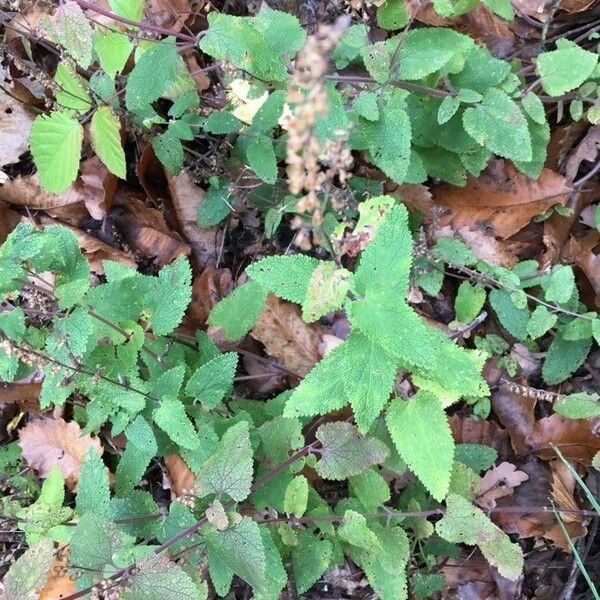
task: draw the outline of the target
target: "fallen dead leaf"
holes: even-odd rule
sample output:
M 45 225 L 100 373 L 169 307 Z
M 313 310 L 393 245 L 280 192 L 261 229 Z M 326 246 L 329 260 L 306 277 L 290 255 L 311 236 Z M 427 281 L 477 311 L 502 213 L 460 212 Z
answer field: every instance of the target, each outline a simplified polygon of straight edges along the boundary
M 318 323 L 307 324 L 302 320 L 299 306 L 281 300 L 272 294 L 269 294 L 265 307 L 250 334 L 254 338 L 263 343 L 267 353 L 280 359 L 287 369 L 302 377 L 308 372 L 321 357 L 319 346 L 326 329 Z
M 165 455 L 164 460 L 169 479 L 169 484 L 165 488 L 170 489 L 175 497 L 179 497 L 185 494 L 191 493 L 195 485 L 195 476 L 179 454 Z
M 176 218 L 182 233 L 189 244 L 198 269 L 202 269 L 207 266 L 215 264 L 219 243 L 219 227 L 204 229 L 200 228 L 197 222 L 198 211 L 205 194 L 204 190 L 193 183 L 187 171 L 183 171 L 177 176 L 166 174 L 167 181 Z
M 497 500 L 502 497 L 513 495 L 514 489 L 529 479 L 529 475 L 523 471 L 519 471 L 515 465 L 509 462 L 505 461 L 493 467 L 485 473 L 481 480 L 479 489 L 476 493 L 477 503 L 481 506 L 488 509 L 495 508 L 497 504 Z
M 532 217 L 544 213 L 552 206 L 558 204 L 565 205 L 569 199 L 571 191 L 568 181 L 561 175 L 548 169 L 542 170 L 539 179 L 535 181 L 520 173 L 512 165 L 506 164 L 500 173 L 485 174 L 477 178 L 470 177 L 465 188 L 443 184 L 432 188 L 434 202 L 447 208 L 448 213 L 440 218 L 440 225 L 450 225 L 456 230 L 466 227 L 472 230 L 480 229 L 502 239 L 506 239 L 515 234 L 528 224 Z
M 499 427 L 494 421 L 473 419 L 469 417 L 462 417 L 458 415 L 451 415 L 449 421 L 452 431 L 453 437 L 456 443 L 475 443 L 489 446 L 495 449 L 500 456 L 507 456 L 510 451 L 510 443 L 507 431 Z
M 600 308 L 600 254 L 596 254 L 593 250 L 600 242 L 600 233 L 596 231 L 592 231 L 580 238 L 571 237 L 565 249 L 565 259 L 575 263 L 583 272 L 589 281 L 596 295 L 595 302 L 597 307 Z
M 115 194 L 117 185 L 117 177 L 108 171 L 106 167 L 96 155 L 80 163 L 80 178 L 83 183 L 82 189 L 83 201 L 91 217 L 97 220 L 101 220 L 105 218 Z
M 502 19 L 495 14 L 484 4 L 479 4 L 472 10 L 459 18 L 457 28 L 462 32 L 470 36 L 479 42 L 484 43 L 492 54 L 498 58 L 504 58 L 510 55 L 514 51 L 515 41 L 515 36 L 508 22 Z
M 191 77 L 195 80 L 197 89 L 200 94 L 205 91 L 210 87 L 211 83 L 210 79 L 200 67 L 196 59 L 195 52 L 192 48 L 187 48 L 181 52 L 181 55 L 184 59 Z
M 518 14 L 523 14 L 543 22 L 549 18 L 554 2 L 554 0 L 512 0 L 513 6 L 517 13 Z
M 102 455 L 103 447 L 98 439 L 89 435 L 82 435 L 79 424 L 74 421 L 67 422 L 61 418 L 44 418 L 31 421 L 24 426 L 19 432 L 19 443 L 21 447 L 23 456 L 31 468 L 39 472 L 40 477 L 46 478 L 53 466 L 57 465 L 60 469 L 70 490 L 74 490 L 78 479 L 81 466 L 88 448 L 93 447 Z
M 530 449 L 525 440 L 532 430 L 534 426 L 535 422 L 534 410 L 537 403 L 536 398 L 508 389 L 506 386 L 502 386 L 497 392 L 493 394 L 491 399 L 493 411 L 502 425 L 505 427 L 509 434 L 513 448 L 517 455 L 524 455 L 528 453 Z
M 148 22 L 169 29 L 174 33 L 180 32 L 185 26 L 185 21 L 193 13 L 188 0 L 150 0 L 147 7 Z
M 38 400 L 41 389 L 41 383 L 27 383 L 11 382 L 13 383 L 0 382 L 0 403 L 5 404 L 15 404 L 27 411 L 40 412 L 40 408 Z
M 8 235 L 14 228 L 19 223 L 20 217 L 16 212 L 12 211 L 7 203 L 0 201 L 0 244 L 3 243 Z
M 186 313 L 186 320 L 192 327 L 197 328 L 205 324 L 209 314 L 214 305 L 233 290 L 233 283 L 231 273 L 229 269 L 216 269 L 212 266 L 207 266 L 198 277 L 194 278 L 192 289 L 192 297 L 191 302 Z
M 39 600 L 60 600 L 77 591 L 74 582 L 66 573 L 68 565 L 68 547 L 60 547 L 49 573 L 49 577 L 43 589 L 40 591 Z
M 598 155 L 598 149 L 597 144 L 600 143 L 600 125 L 591 126 L 583 138 L 576 147 L 570 154 L 565 165 L 565 175 L 572 180 L 576 178 L 581 164 L 584 160 L 594 164 Z
M 2 131 L 2 144 L 0 144 L 0 167 L 10 164 L 18 162 L 19 156 L 28 150 L 29 142 L 29 132 L 31 127 L 32 117 L 29 112 L 25 109 L 22 103 L 16 100 L 0 89 L 0 131 Z
M 161 266 L 168 264 L 181 254 L 189 255 L 190 247 L 180 239 L 177 233 L 168 227 L 160 211 L 149 207 L 140 199 L 131 193 L 117 192 L 112 208 L 109 214 L 130 248 L 148 257 L 154 257 L 156 263 Z

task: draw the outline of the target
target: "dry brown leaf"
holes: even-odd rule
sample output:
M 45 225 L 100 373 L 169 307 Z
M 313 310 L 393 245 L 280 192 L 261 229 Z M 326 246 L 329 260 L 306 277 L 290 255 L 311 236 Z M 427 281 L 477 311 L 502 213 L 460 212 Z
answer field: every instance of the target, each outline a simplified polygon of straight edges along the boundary
M 91 447 L 95 448 L 99 454 L 103 454 L 103 447 L 98 439 L 89 435 L 82 435 L 79 424 L 74 421 L 67 422 L 61 418 L 44 418 L 31 421 L 19 431 L 19 443 L 22 449 L 22 453 L 30 468 L 35 469 L 43 479 L 48 475 L 53 466 L 57 465 L 60 469 L 70 490 L 74 490 L 79 477 L 79 472 L 87 450 Z
M 100 220 L 104 219 L 115 195 L 117 184 L 117 177 L 111 173 L 96 155 L 80 163 L 80 178 L 83 183 L 82 190 L 83 201 L 90 215 L 96 220 Z
M 595 125 L 590 128 L 584 137 L 570 154 L 565 165 L 565 173 L 567 177 L 573 180 L 576 178 L 581 164 L 584 160 L 594 164 L 598 154 L 597 144 L 600 143 L 600 125 Z
M 170 489 L 175 497 L 179 497 L 185 494 L 189 494 L 194 489 L 195 483 L 195 476 L 183 459 L 179 454 L 165 455 L 164 460 L 170 482 L 168 486 L 163 486 Z
M 548 459 L 556 457 L 551 445 L 552 444 L 559 448 L 567 460 L 579 462 L 585 465 L 589 466 L 596 452 L 600 451 L 600 437 L 598 430 L 600 423 L 600 419 L 569 419 L 555 413 L 550 416 L 538 420 L 534 425 L 531 432 L 524 441 L 530 452 L 534 452 L 542 458 Z
M 512 0 L 513 7 L 518 14 L 523 14 L 543 22 L 547 20 L 551 13 L 553 5 L 555 4 L 555 0 Z
M 186 19 L 193 13 L 188 0 L 150 0 L 147 7 L 148 21 L 155 25 L 169 29 L 174 33 L 178 33 L 184 28 Z
M 448 419 L 452 430 L 453 437 L 456 443 L 475 443 L 489 446 L 495 449 L 500 456 L 506 456 L 510 451 L 510 443 L 508 434 L 505 430 L 500 428 L 494 421 L 488 420 L 482 420 L 464 417 L 455 414 Z
M 212 265 L 203 270 L 201 274 L 194 279 L 192 289 L 192 297 L 191 302 L 186 313 L 186 323 L 196 328 L 205 324 L 209 314 L 214 305 L 233 290 L 233 283 L 231 273 L 229 269 L 215 269 Z
M 515 36 L 508 22 L 502 19 L 491 11 L 485 4 L 480 4 L 472 10 L 460 17 L 458 24 L 458 29 L 486 46 L 493 55 L 499 58 L 504 58 L 510 55 L 514 51 L 515 41 Z
M 68 547 L 61 547 L 54 559 L 54 561 L 49 573 L 49 577 L 43 589 L 40 591 L 39 600 L 60 600 L 77 591 L 73 580 L 65 574 L 68 566 Z
M 526 473 L 517 469 L 517 466 L 509 462 L 505 461 L 493 467 L 485 473 L 481 480 L 479 488 L 476 494 L 478 504 L 488 509 L 495 508 L 497 504 L 497 499 L 514 494 L 514 489 L 529 479 L 529 475 Z
M 40 412 L 40 408 L 38 400 L 41 389 L 41 383 L 24 383 L 14 382 L 12 383 L 0 382 L 0 403 L 5 404 L 16 404 L 26 411 Z
M 600 255 L 593 251 L 600 241 L 600 233 L 596 231 L 592 231 L 582 238 L 577 238 L 571 237 L 565 251 L 565 258 L 570 261 L 575 263 L 583 272 L 589 281 L 596 295 L 595 302 L 597 307 L 600 308 Z
M 157 264 L 162 266 L 168 264 L 181 254 L 189 255 L 190 247 L 181 240 L 176 232 L 172 231 L 167 225 L 160 211 L 149 207 L 141 200 L 131 193 L 117 192 L 110 215 L 129 247 L 145 256 L 154 257 Z
M 38 209 L 42 210 L 55 208 L 83 201 L 82 185 L 76 183 L 60 194 L 56 195 L 49 193 L 41 188 L 37 173 L 29 176 L 21 177 L 20 176 L 8 181 L 0 186 L 0 199 L 10 204 L 21 206 L 25 206 L 31 209 Z
M 202 269 L 207 266 L 215 264 L 219 242 L 219 228 L 215 227 L 207 229 L 201 229 L 197 223 L 198 210 L 205 194 L 203 189 L 193 183 L 188 173 L 184 170 L 177 176 L 166 174 L 167 180 L 175 215 L 181 231 L 191 248 L 198 269 Z
M 466 227 L 472 230 L 481 229 L 503 239 L 510 237 L 525 227 L 534 216 L 542 214 L 552 206 L 558 204 L 565 205 L 570 197 L 571 189 L 567 180 L 562 176 L 548 169 L 542 170 L 539 179 L 535 181 L 520 173 L 512 165 L 506 164 L 501 173 L 492 175 L 486 174 L 476 178 L 470 177 L 465 188 L 443 184 L 432 188 L 434 201 L 448 209 L 448 213 L 440 218 L 440 225 L 451 225 L 456 230 Z
M 319 346 L 323 335 L 327 330 L 318 323 L 307 324 L 302 320 L 299 306 L 281 300 L 272 294 L 268 295 L 265 307 L 250 333 L 252 337 L 263 343 L 267 353 L 280 359 L 287 369 L 302 377 L 310 370 L 321 357 Z
M 521 394 L 504 386 L 492 395 L 492 404 L 493 410 L 498 419 L 509 433 L 512 445 L 517 455 L 523 455 L 528 453 L 530 449 L 525 440 L 532 430 L 534 426 L 535 422 L 534 410 L 537 403 L 536 398 Z
M 0 200 L 0 244 L 3 243 L 8 235 L 20 221 L 20 215 L 10 209 L 8 204 Z
M 13 98 L 0 89 L 0 130 L 2 133 L 2 142 L 0 145 L 0 167 L 10 164 L 18 162 L 19 156 L 27 150 L 29 145 L 29 132 L 31 127 L 32 117 L 25 109 L 22 103 Z
M 180 53 L 184 59 L 191 77 L 195 80 L 197 89 L 200 94 L 210 88 L 211 82 L 209 78 L 202 70 L 196 60 L 195 50 L 191 48 L 187 48 Z

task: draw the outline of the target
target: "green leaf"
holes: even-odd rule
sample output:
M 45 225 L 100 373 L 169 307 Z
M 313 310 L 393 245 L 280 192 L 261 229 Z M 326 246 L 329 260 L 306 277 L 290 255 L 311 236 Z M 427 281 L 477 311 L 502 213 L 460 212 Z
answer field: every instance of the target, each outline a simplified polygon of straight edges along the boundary
M 246 272 L 251 279 L 261 285 L 263 289 L 276 295 L 281 298 L 301 305 L 307 295 L 310 280 L 315 269 L 321 262 L 317 259 L 299 254 L 287 256 L 271 256 L 254 263 L 247 268 Z
M 522 106 L 527 114 L 535 123 L 543 125 L 547 122 L 546 118 L 544 105 L 535 92 L 529 92 L 522 98 Z
M 436 525 L 436 532 L 445 540 L 455 543 L 464 543 L 478 546 L 490 564 L 496 567 L 502 576 L 512 581 L 516 581 L 522 573 L 523 567 L 523 554 L 519 545 L 511 542 L 509 537 L 503 532 L 478 508 L 474 506 L 466 499 L 456 494 L 449 494 L 446 500 L 447 508 L 445 515 Z
M 581 392 L 568 395 L 555 402 L 553 406 L 554 411 L 565 417 L 572 419 L 586 419 L 595 417 L 600 415 L 600 406 L 598 394 L 589 394 Z
M 268 136 L 260 135 L 253 138 L 248 146 L 246 151 L 249 165 L 259 178 L 265 182 L 273 185 L 277 179 L 277 161 L 274 150 L 272 141 Z
M 385 83 L 390 77 L 391 58 L 386 46 L 385 42 L 381 41 L 361 48 L 361 56 L 367 70 L 373 79 L 378 83 Z
M 88 449 L 81 467 L 77 490 L 76 507 L 78 515 L 82 515 L 88 512 L 95 512 L 103 515 L 107 514 L 109 509 L 110 495 L 108 469 L 104 464 L 97 450 L 93 447 Z
M 361 503 L 367 512 L 375 512 L 383 505 L 390 500 L 391 496 L 389 484 L 380 473 L 375 469 L 368 469 L 357 475 L 348 478 L 351 491 Z
M 475 46 L 472 39 L 449 28 L 435 27 L 425 27 L 410 30 L 406 35 L 398 54 L 398 78 L 405 80 L 417 80 L 450 66 L 457 56 L 464 55 Z M 391 38 L 388 43 L 395 47 L 398 43 L 396 38 Z
M 460 462 L 469 467 L 478 473 L 489 469 L 494 464 L 498 457 L 497 451 L 493 448 L 480 444 L 466 443 L 456 444 L 455 451 L 455 460 Z
M 209 188 L 199 204 L 197 220 L 200 227 L 205 228 L 213 227 L 218 224 L 230 214 L 232 209 L 230 199 L 232 195 L 232 188 L 225 182 L 220 180 L 214 181 L 211 180 Z
M 237 68 L 245 70 L 255 77 L 269 81 L 285 81 L 288 76 L 286 66 L 277 52 L 260 31 L 254 26 L 251 18 L 222 14 L 212 11 L 208 16 L 209 27 L 199 44 L 200 49 L 207 54 L 217 60 L 228 60 Z
M 92 47 L 93 31 L 87 18 L 79 4 L 73 0 L 68 0 L 60 5 L 51 19 L 43 19 L 42 24 L 51 40 L 65 48 L 68 53 L 83 69 L 87 69 L 92 61 Z
M 223 328 L 226 339 L 232 341 L 241 338 L 251 329 L 262 311 L 266 300 L 267 292 L 257 281 L 248 281 L 234 290 L 231 294 L 219 301 L 212 309 L 208 320 L 210 325 Z
M 600 319 L 597 318 L 592 321 L 592 332 L 593 336 L 596 341 L 596 342 L 600 347 Z
M 405 6 L 403 0 L 387 0 L 384 4 L 378 7 L 377 12 L 377 24 L 383 29 L 393 31 L 403 28 L 408 22 L 409 16 Z
M 270 9 L 266 4 L 262 4 L 259 11 L 253 19 L 254 26 L 265 38 L 278 54 L 291 57 L 302 47 L 306 38 L 306 33 L 295 15 L 285 12 Z
M 117 31 L 107 31 L 99 30 L 95 32 L 94 41 L 94 47 L 99 59 L 100 65 L 105 72 L 114 80 L 116 74 L 122 72 L 133 49 L 133 44 L 130 38 L 126 35 Z
M 337 46 L 333 49 L 332 57 L 338 69 L 344 68 L 358 57 L 363 46 L 369 44 L 367 29 L 364 24 L 357 24 L 349 27 L 344 34 Z
M 102 161 L 111 172 L 122 179 L 126 179 L 126 171 L 125 154 L 121 143 L 120 128 L 120 120 L 109 106 L 104 106 L 97 109 L 92 118 L 90 126 L 91 141 L 93 149 Z
M 109 4 L 113 12 L 117 15 L 133 21 L 140 21 L 143 13 L 144 4 L 144 0 L 109 0 Z
M 123 600 L 163 600 L 167 598 L 177 598 L 177 600 L 198 600 L 202 597 L 197 586 L 192 578 L 180 566 L 169 560 L 167 556 L 151 553 L 143 556 L 135 561 L 136 570 L 128 579 L 128 586 L 123 592 Z
M 366 141 L 366 145 L 373 163 L 398 184 L 403 183 L 409 166 L 411 143 L 411 126 L 409 116 L 401 105 L 391 97 L 384 103 L 380 110 L 380 118 L 376 121 L 362 120 L 359 125 L 360 132 Z
M 126 107 L 131 111 L 142 109 L 157 100 L 167 92 L 177 79 L 183 66 L 183 60 L 177 52 L 174 37 L 169 37 L 151 45 L 141 56 L 137 61 L 127 80 L 125 99 Z
M 228 112 L 222 111 L 220 112 L 214 112 L 209 115 L 204 126 L 204 130 L 210 133 L 218 135 L 238 132 L 244 124 L 232 114 Z
M 240 421 L 225 432 L 213 454 L 206 459 L 197 475 L 198 496 L 203 497 L 210 493 L 214 493 L 219 499 L 224 493 L 236 501 L 241 502 L 250 494 L 253 472 L 252 448 L 250 442 L 248 426 L 247 421 Z
M 476 264 L 477 258 L 471 249 L 462 241 L 452 237 L 440 237 L 436 240 L 436 244 L 435 248 L 442 258 L 448 262 L 460 266 L 470 266 Z
M 517 161 L 529 161 L 533 158 L 531 139 L 526 119 L 519 107 L 505 92 L 496 88 L 492 88 L 485 93 L 482 103 L 478 106 L 465 109 L 463 116 L 463 124 L 466 131 L 475 141 L 497 155 Z
M 67 61 L 61 61 L 58 65 L 54 78 L 60 89 L 56 93 L 56 102 L 69 111 L 74 111 L 81 114 L 90 109 L 92 105 L 91 98 L 86 88 L 86 83 L 82 77 L 77 74 L 73 65 Z
M 550 279 L 545 289 L 545 299 L 550 302 L 554 302 L 561 304 L 567 303 L 575 290 L 575 280 L 572 267 L 564 265 L 559 265 L 552 270 Z
M 351 286 L 353 274 L 344 268 L 337 268 L 333 262 L 324 262 L 319 264 L 313 272 L 308 286 L 307 295 L 302 306 L 302 316 L 304 321 L 312 322 L 341 307 Z
M 580 86 L 591 76 L 598 62 L 598 54 L 585 50 L 569 40 L 565 39 L 558 39 L 556 50 L 539 54 L 537 58 L 537 68 L 542 80 L 542 86 L 545 92 L 554 96 L 559 96 Z
M 459 286 L 455 300 L 455 304 L 456 320 L 462 323 L 470 323 L 480 312 L 486 300 L 486 291 L 484 287 L 480 285 L 472 285 L 467 281 L 463 281 Z
M 208 408 L 214 408 L 217 404 L 223 400 L 232 388 L 234 375 L 237 367 L 238 355 L 232 351 L 218 356 L 199 367 L 190 378 L 186 386 L 186 393 L 200 400 L 203 405 Z
M 574 341 L 565 340 L 563 334 L 563 329 L 559 328 L 548 349 L 544 363 L 542 367 L 542 375 L 545 382 L 550 385 L 554 385 L 563 382 L 573 374 L 584 362 L 590 350 L 592 343 L 591 338 Z
M 340 539 L 352 545 L 366 550 L 370 552 L 375 552 L 382 549 L 381 543 L 378 538 L 369 528 L 367 524 L 366 519 L 363 515 L 352 510 L 346 510 L 342 521 L 337 530 Z
M 40 115 L 33 120 L 30 136 L 30 146 L 33 159 L 38 170 L 41 185 L 51 193 L 58 194 L 66 190 L 76 178 L 79 166 L 83 136 L 83 128 L 77 120 L 59 112 L 54 112 L 49 115 Z
M 299 518 L 303 516 L 306 511 L 308 499 L 309 485 L 305 476 L 301 475 L 294 477 L 286 487 L 284 501 L 284 508 L 285 512 Z
M 333 553 L 333 544 L 328 540 L 322 540 L 317 538 L 308 532 L 303 531 L 298 534 L 298 544 L 292 548 L 291 554 L 294 577 L 298 594 L 303 594 L 309 590 L 322 576 L 331 564 Z
M 158 408 L 153 411 L 153 419 L 160 428 L 167 433 L 172 440 L 177 444 L 185 448 L 192 450 L 198 449 L 200 442 L 196 434 L 196 430 L 186 413 L 185 408 L 181 401 L 177 398 L 173 396 L 168 396 L 163 398 L 161 403 Z
M 395 400 L 387 411 L 386 422 L 398 453 L 435 499 L 441 502 L 448 491 L 454 457 L 454 443 L 446 415 L 439 401 L 432 393 L 419 392 L 407 402 Z
M 171 175 L 178 175 L 183 167 L 184 159 L 184 153 L 183 146 L 180 140 L 169 132 L 156 136 L 152 140 L 152 146 L 157 157 Z
M 339 480 L 358 474 L 368 468 L 385 460 L 389 453 L 387 446 L 377 439 L 361 435 L 356 427 L 346 422 L 331 422 L 320 426 L 316 433 L 316 438 L 321 442 L 322 446 L 320 450 L 321 458 L 316 466 L 317 471 L 321 477 L 326 479 Z
M 437 121 L 439 125 L 447 123 L 454 115 L 460 107 L 460 100 L 453 96 L 445 96 L 442 101 L 439 107 L 437 115 Z
M 39 596 L 39 590 L 43 588 L 48 580 L 51 568 L 55 560 L 54 545 L 49 539 L 43 538 L 24 552 L 10 567 L 4 578 L 4 589 L 7 600 L 37 600 Z
M 380 118 L 379 104 L 378 106 L 377 95 L 373 92 L 363 91 L 353 100 L 352 109 L 356 111 L 358 115 L 370 121 L 376 121 Z
M 552 313 L 543 305 L 538 305 L 531 314 L 526 329 L 528 334 L 532 339 L 536 339 L 542 336 L 550 330 L 557 323 L 557 315 Z
M 511 0 L 481 0 L 486 5 L 496 14 L 502 18 L 509 21 L 514 19 L 514 13 L 512 5 Z
M 380 413 L 388 400 L 392 390 L 397 369 L 397 360 L 377 344 L 357 331 L 352 333 L 346 341 L 335 348 L 312 369 L 294 391 L 286 404 L 284 415 L 289 416 L 323 414 L 341 408 L 349 402 L 352 406 L 357 424 L 361 432 L 366 432 Z
M 26 332 L 25 315 L 23 311 L 20 307 L 18 307 L 8 312 L 4 312 L 0 313 L 0 331 L 9 338 L 18 342 L 22 339 Z
M 266 566 L 267 562 L 265 548 L 258 524 L 249 517 L 245 517 L 234 527 L 221 531 L 209 525 L 201 530 L 206 544 L 210 564 L 211 559 L 222 563 L 254 589 L 255 593 L 262 593 L 266 591 Z
M 126 428 L 125 432 L 127 443 L 116 470 L 115 493 L 122 497 L 130 493 L 143 476 L 152 458 L 156 455 L 158 448 L 152 428 L 142 416 L 138 415 L 134 421 Z
M 503 289 L 494 289 L 489 294 L 489 301 L 501 324 L 512 336 L 521 341 L 526 339 L 527 335 L 527 329 L 530 317 L 528 308 L 518 308 L 513 301 L 509 292 Z
M 252 120 L 252 129 L 267 133 L 277 126 L 285 105 L 286 95 L 283 90 L 274 90 L 257 111 Z

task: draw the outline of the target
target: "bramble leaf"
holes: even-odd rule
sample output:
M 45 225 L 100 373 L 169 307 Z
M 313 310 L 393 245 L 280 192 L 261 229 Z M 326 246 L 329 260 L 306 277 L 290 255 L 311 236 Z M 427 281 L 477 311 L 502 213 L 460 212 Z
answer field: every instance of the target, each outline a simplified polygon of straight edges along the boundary
M 126 173 L 125 154 L 121 143 L 120 130 L 120 121 L 110 107 L 104 106 L 97 109 L 92 118 L 90 126 L 91 142 L 94 150 L 98 156 L 111 172 L 122 179 L 126 179 Z

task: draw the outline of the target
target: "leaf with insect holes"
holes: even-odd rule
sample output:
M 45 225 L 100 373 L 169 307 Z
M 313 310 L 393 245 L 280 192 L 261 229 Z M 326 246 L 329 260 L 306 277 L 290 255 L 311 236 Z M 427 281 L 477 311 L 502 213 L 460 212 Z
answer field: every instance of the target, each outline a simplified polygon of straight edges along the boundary
M 233 380 L 237 366 L 238 360 L 238 355 L 232 351 L 218 356 L 199 367 L 190 378 L 185 388 L 187 394 L 197 399 L 206 407 L 213 408 L 224 399 L 233 386 Z
M 306 297 L 311 277 L 315 269 L 321 262 L 317 259 L 299 254 L 288 256 L 270 256 L 250 265 L 246 270 L 247 275 L 253 280 L 258 283 L 266 290 L 285 300 L 301 304 Z
M 322 446 L 320 450 L 321 458 L 316 466 L 317 471 L 324 479 L 341 480 L 359 473 L 372 466 L 383 462 L 389 454 L 389 450 L 385 444 L 376 438 L 361 435 L 356 427 L 346 422 L 331 422 L 320 426 L 316 433 L 316 438 L 321 442 Z
M 201 498 L 213 492 L 219 498 L 224 494 L 239 502 L 243 501 L 250 493 L 253 474 L 252 448 L 250 441 L 248 425 L 247 421 L 241 421 L 228 429 L 223 435 L 216 449 L 211 456 L 204 461 L 197 475 L 197 493 Z
M 387 411 L 386 424 L 400 456 L 437 501 L 442 501 L 448 491 L 454 458 L 454 443 L 447 417 L 438 398 L 431 393 L 420 391 L 408 401 L 395 400 Z
M 178 175 L 183 167 L 184 159 L 184 153 L 183 146 L 180 140 L 169 132 L 155 136 L 152 140 L 152 146 L 157 157 L 171 175 Z
M 162 600 L 166 598 L 177 598 L 177 600 L 197 600 L 202 597 L 196 584 L 190 575 L 166 556 L 150 553 L 143 556 L 135 561 L 136 570 L 128 579 L 127 589 L 123 593 L 123 600 Z
M 447 507 L 445 515 L 436 525 L 436 531 L 441 538 L 453 543 L 464 543 L 470 545 L 478 545 L 488 562 L 497 568 L 502 576 L 512 581 L 516 581 L 522 573 L 523 567 L 523 553 L 518 543 L 512 543 L 509 537 L 496 526 L 485 514 L 482 510 L 476 507 L 464 498 L 456 494 L 449 494 L 446 500 Z
M 547 93 L 554 96 L 559 96 L 580 86 L 591 76 L 598 63 L 598 54 L 584 49 L 567 39 L 559 39 L 553 51 L 540 53 L 537 57 L 537 68 L 541 78 L 542 86 Z
M 90 128 L 91 140 L 92 146 L 97 155 L 111 172 L 122 179 L 126 179 L 126 169 L 125 154 L 121 143 L 120 128 L 120 120 L 110 107 L 104 106 L 98 108 L 94 114 L 91 121 Z
M 285 489 L 284 509 L 287 514 L 291 514 L 298 518 L 303 516 L 306 510 L 307 506 L 309 490 L 309 485 L 305 476 L 300 475 L 293 478 Z
M 76 178 L 79 166 L 83 136 L 83 128 L 77 120 L 59 112 L 53 112 L 48 115 L 40 115 L 33 120 L 30 135 L 30 147 L 34 162 L 38 170 L 41 185 L 51 193 L 58 194 L 67 189 Z

